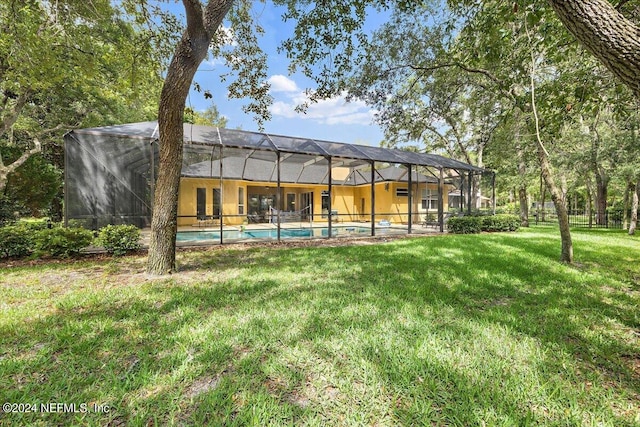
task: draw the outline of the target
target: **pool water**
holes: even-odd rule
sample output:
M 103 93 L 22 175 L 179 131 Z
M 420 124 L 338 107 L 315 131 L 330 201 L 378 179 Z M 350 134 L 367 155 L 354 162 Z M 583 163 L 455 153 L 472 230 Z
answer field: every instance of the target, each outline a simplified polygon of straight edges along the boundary
M 243 231 L 229 230 L 223 231 L 223 240 L 244 239 L 277 239 L 277 229 L 268 229 L 266 230 L 247 230 Z M 282 239 L 296 238 L 324 237 L 328 236 L 328 228 L 302 228 L 298 229 L 281 229 L 280 234 Z M 220 231 L 178 231 L 177 236 L 177 242 L 192 242 L 197 241 L 220 240 Z M 357 234 L 370 234 L 371 230 L 369 227 L 332 227 L 332 236 L 343 236 Z

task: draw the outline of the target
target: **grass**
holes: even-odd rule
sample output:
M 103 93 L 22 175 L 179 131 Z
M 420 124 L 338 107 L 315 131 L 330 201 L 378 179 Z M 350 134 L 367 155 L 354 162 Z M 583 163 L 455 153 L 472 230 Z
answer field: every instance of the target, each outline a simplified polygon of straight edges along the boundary
M 480 425 L 639 426 L 640 414 L 640 239 L 615 231 L 574 231 L 576 266 L 558 264 L 560 245 L 556 230 L 540 227 L 516 233 L 416 238 L 371 245 L 290 249 L 256 248 L 243 251 L 226 249 L 178 254 L 182 272 L 168 279 L 146 279 L 142 257 L 0 269 L 0 402 L 88 404 L 87 413 L 0 413 L 0 425 L 449 425 Z M 92 411 L 93 404 L 109 406 L 109 411 Z

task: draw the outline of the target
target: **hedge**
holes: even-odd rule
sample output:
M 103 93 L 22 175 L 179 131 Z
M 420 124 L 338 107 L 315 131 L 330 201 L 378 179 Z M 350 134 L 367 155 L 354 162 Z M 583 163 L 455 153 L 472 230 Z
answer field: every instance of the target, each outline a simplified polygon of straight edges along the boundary
M 68 228 L 56 227 L 42 230 L 37 233 L 36 238 L 35 250 L 37 255 L 47 255 L 60 258 L 67 258 L 71 256 L 76 255 L 84 248 L 90 245 L 93 240 L 93 232 L 82 228 Z
M 453 217 L 448 220 L 447 225 L 449 232 L 456 234 L 472 234 L 481 232 L 482 224 L 482 217 L 476 216 L 463 216 L 461 217 Z
M 0 258 L 20 258 L 28 256 L 34 251 L 37 231 L 22 225 L 13 225 L 9 226 L 0 227 Z
M 129 252 L 135 251 L 140 249 L 140 230 L 136 227 L 132 225 L 107 225 L 100 230 L 96 243 L 100 246 L 104 247 L 108 253 L 118 256 L 122 256 Z
M 474 234 L 483 231 L 491 232 L 502 231 L 514 231 L 518 229 L 520 224 L 520 220 L 518 216 L 506 214 L 498 214 L 500 215 L 480 216 L 473 216 L 453 217 L 448 220 L 448 231 L 454 234 Z

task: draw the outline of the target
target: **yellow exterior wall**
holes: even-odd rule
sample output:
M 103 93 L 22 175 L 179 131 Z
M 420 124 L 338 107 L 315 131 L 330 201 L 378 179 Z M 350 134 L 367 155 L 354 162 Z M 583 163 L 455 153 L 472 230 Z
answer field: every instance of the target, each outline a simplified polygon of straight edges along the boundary
M 180 182 L 178 206 L 178 226 L 190 225 L 196 223 L 197 207 L 197 188 L 206 188 L 206 214 L 209 218 L 213 216 L 213 189 L 220 189 L 220 181 L 216 179 L 188 178 L 182 178 Z M 241 224 L 246 217 L 247 202 L 246 183 L 241 181 L 227 180 L 223 180 L 222 197 L 222 205 L 221 214 L 225 216 L 235 215 L 238 217 L 231 217 L 225 218 L 225 223 L 230 224 Z M 245 190 L 244 199 L 244 205 L 245 213 L 240 216 L 238 212 L 239 208 L 238 203 L 238 188 L 242 186 Z
M 273 182 L 253 182 L 233 180 L 223 180 L 222 213 L 226 225 L 239 225 L 245 223 L 249 214 L 249 186 L 253 194 L 275 194 L 276 190 Z M 340 221 L 370 221 L 371 197 L 371 185 L 364 185 L 356 187 L 334 185 L 331 203 L 333 210 L 338 212 Z M 209 219 L 213 216 L 213 189 L 220 189 L 219 179 L 182 178 L 179 186 L 178 226 L 187 226 L 197 223 L 197 188 L 206 188 L 206 214 Z M 375 184 L 375 207 L 376 221 L 386 219 L 393 223 L 404 223 L 408 222 L 407 207 L 408 197 L 396 197 L 396 188 L 408 188 L 407 182 L 384 182 Z M 295 205 L 293 210 L 301 210 L 301 194 L 313 192 L 314 221 L 326 220 L 326 215 L 322 218 L 322 192 L 328 190 L 327 185 L 289 184 L 282 184 L 282 205 L 286 211 L 287 194 L 295 194 Z M 421 191 L 425 188 L 425 184 L 413 185 L 413 221 L 417 223 L 422 221 L 426 212 L 421 207 Z M 244 188 L 243 213 L 239 213 L 238 188 Z M 445 184 L 444 201 L 444 209 L 447 211 L 449 186 Z M 437 190 L 437 184 L 426 184 L 431 189 Z M 364 199 L 364 212 L 362 208 L 362 199 Z

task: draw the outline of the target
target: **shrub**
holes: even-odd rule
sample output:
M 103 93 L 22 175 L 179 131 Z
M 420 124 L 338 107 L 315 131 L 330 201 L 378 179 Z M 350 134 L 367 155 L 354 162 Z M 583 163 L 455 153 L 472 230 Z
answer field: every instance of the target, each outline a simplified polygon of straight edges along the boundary
M 456 234 L 472 234 L 481 232 L 482 221 L 482 217 L 474 216 L 464 216 L 462 217 L 453 217 L 449 219 L 447 224 L 449 232 Z
M 17 211 L 19 211 L 19 207 L 15 201 L 11 200 L 8 196 L 4 195 L 0 195 L 0 226 L 10 225 L 17 221 Z
M 101 229 L 96 243 L 106 249 L 108 253 L 118 256 L 126 255 L 126 253 L 140 249 L 140 230 L 136 227 L 132 225 L 107 225 Z
M 515 215 L 503 214 L 488 216 L 483 217 L 482 226 L 482 231 L 494 232 L 499 231 L 514 231 L 518 229 L 520 225 L 520 221 L 519 217 Z
M 47 218 L 39 219 L 21 219 L 17 224 L 27 230 L 34 232 L 47 228 L 51 228 L 52 224 Z
M 61 257 L 65 258 L 78 254 L 80 250 L 90 245 L 93 239 L 93 232 L 80 228 L 67 228 L 58 227 L 50 229 L 44 229 L 38 232 L 36 236 L 36 243 L 35 248 L 38 255 L 49 255 L 53 257 Z
M 30 255 L 34 251 L 36 236 L 36 231 L 25 226 L 21 225 L 0 227 L 0 258 L 18 258 Z
M 498 215 L 476 216 L 453 217 L 448 220 L 448 229 L 451 233 L 458 234 L 468 234 L 479 233 L 482 231 L 494 232 L 499 231 L 514 231 L 518 229 L 520 224 L 519 217 L 515 215 L 503 214 Z

